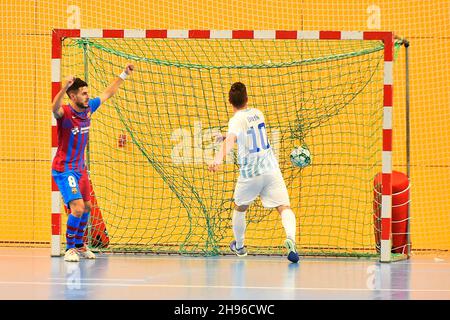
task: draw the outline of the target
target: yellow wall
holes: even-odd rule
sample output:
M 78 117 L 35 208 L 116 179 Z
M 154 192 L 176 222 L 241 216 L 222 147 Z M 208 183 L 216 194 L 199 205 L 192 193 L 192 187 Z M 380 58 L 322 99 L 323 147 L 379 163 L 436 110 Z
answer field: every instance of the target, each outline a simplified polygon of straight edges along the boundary
M 449 1 L 403 1 L 399 0 L 351 1 L 230 1 L 224 2 L 204 1 L 130 1 L 60 1 L 38 0 L 34 1 L 2 0 L 0 6 L 2 17 L 0 21 L 0 110 L 0 197 L 3 207 L 0 211 L 0 241 L 48 243 L 50 232 L 50 137 L 51 115 L 49 111 L 50 93 L 50 75 L 51 29 L 72 27 L 91 28 L 122 28 L 220 29 L 361 30 L 376 29 L 391 30 L 411 41 L 410 73 L 411 77 L 411 143 L 412 217 L 413 247 L 420 249 L 450 249 L 450 185 L 450 154 L 448 150 L 450 113 L 448 84 L 450 68 L 450 8 Z M 405 172 L 404 134 L 404 74 L 402 52 L 395 65 L 394 164 L 397 169 Z

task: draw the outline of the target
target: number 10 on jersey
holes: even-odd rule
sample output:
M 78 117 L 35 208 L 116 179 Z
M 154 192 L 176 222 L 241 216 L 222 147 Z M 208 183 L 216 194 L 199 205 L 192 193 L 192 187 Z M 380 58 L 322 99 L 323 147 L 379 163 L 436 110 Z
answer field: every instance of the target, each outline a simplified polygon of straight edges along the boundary
M 248 129 L 247 131 L 247 135 L 250 135 L 252 139 L 252 148 L 249 149 L 249 153 L 256 153 L 260 151 L 261 149 L 258 145 L 258 141 L 260 141 L 262 149 L 267 150 L 270 146 L 266 130 L 265 123 L 263 122 L 258 125 L 258 129 L 256 131 L 253 126 Z M 259 136 L 259 140 L 258 138 L 257 136 Z

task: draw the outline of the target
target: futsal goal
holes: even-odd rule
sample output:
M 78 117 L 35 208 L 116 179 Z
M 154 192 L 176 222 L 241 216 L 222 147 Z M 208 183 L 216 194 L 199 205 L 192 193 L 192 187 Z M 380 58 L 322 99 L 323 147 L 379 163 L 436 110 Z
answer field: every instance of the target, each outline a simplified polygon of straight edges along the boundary
M 95 29 L 65 30 L 53 30 L 52 45 L 52 97 L 60 90 L 62 77 L 73 74 L 87 81 L 92 98 L 100 93 L 128 62 L 135 64 L 135 70 L 112 99 L 108 100 L 92 117 L 87 159 L 97 210 L 109 239 L 107 244 L 98 243 L 98 223 L 91 218 L 87 236 L 92 248 L 114 252 L 135 252 L 213 255 L 228 253 L 228 245 L 232 238 L 231 215 L 233 204 L 233 191 L 238 175 L 235 152 L 230 153 L 220 173 L 209 173 L 207 165 L 220 145 L 216 137 L 226 132 L 232 111 L 228 101 L 228 91 L 232 83 L 240 81 L 247 85 L 250 106 L 260 109 L 266 117 L 267 134 L 280 165 L 290 195 L 292 208 L 297 218 L 297 244 L 300 255 L 364 256 L 378 257 L 385 263 L 395 258 L 391 253 L 393 63 L 395 43 L 392 32 L 212 30 L 105 30 Z M 250 254 L 284 254 L 284 232 L 278 211 L 264 209 L 258 199 L 248 210 L 246 244 Z M 57 186 L 52 184 L 52 255 L 60 255 L 63 248 L 66 218 Z M 381 239 L 379 246 L 375 238 L 373 198 L 373 179 L 382 172 Z M 290 151 L 304 144 L 311 150 L 312 164 L 304 168 L 294 167 L 289 160 Z M 57 145 L 55 133 L 52 144 L 53 151 Z

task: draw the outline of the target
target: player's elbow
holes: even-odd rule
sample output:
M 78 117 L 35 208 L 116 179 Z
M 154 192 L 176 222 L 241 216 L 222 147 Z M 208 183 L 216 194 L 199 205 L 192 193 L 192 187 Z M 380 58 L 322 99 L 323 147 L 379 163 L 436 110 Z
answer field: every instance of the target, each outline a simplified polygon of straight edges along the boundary
M 61 118 L 63 116 L 61 115 L 56 112 L 53 113 L 55 119 L 57 120 Z
M 62 117 L 63 116 L 63 112 L 62 107 L 55 105 L 53 105 L 52 108 L 52 112 L 56 120 L 57 119 L 58 119 Z
M 107 93 L 109 92 L 105 92 L 99 96 L 100 98 L 101 103 L 103 103 L 109 99 L 112 95 L 112 94 Z

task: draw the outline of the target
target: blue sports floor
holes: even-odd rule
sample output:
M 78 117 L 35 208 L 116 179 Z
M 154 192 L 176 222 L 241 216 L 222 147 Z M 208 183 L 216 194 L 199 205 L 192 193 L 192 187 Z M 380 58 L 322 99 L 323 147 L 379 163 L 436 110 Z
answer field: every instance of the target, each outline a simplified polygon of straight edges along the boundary
M 242 258 L 231 256 L 207 257 L 190 257 L 174 255 L 166 256 L 142 255 L 98 254 L 96 260 L 83 260 L 79 263 L 66 263 L 62 258 L 51 258 L 49 249 L 35 248 L 0 248 L 0 300 L 19 299 L 69 300 L 78 299 L 92 300 L 101 299 L 137 300 L 162 299 L 204 300 L 271 299 L 275 300 L 300 299 L 312 299 L 316 300 L 339 299 L 377 300 L 384 299 L 450 299 L 450 255 L 415 255 L 408 260 L 389 264 L 382 264 L 374 260 L 363 259 L 323 258 L 302 258 L 299 264 L 290 264 L 285 257 L 261 257 L 249 256 Z

